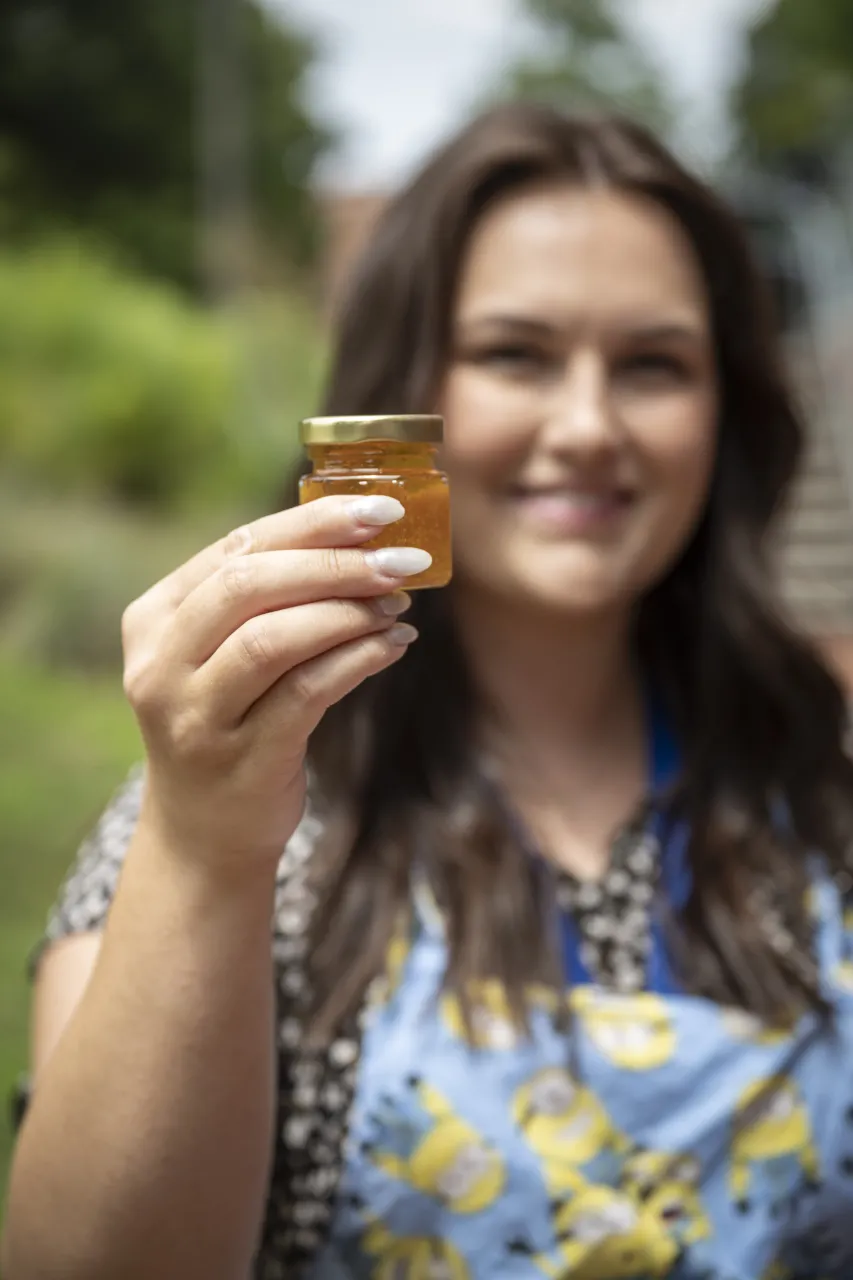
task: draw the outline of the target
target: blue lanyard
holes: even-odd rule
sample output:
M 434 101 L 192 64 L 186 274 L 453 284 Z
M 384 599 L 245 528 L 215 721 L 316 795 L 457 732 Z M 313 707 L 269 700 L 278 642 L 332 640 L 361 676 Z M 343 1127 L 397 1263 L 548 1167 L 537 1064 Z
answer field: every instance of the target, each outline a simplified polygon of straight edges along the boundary
M 691 881 L 687 855 L 687 828 L 683 822 L 674 822 L 658 803 L 649 820 L 649 832 L 659 842 L 661 861 L 661 882 L 667 902 L 677 910 L 685 905 L 690 891 Z M 668 721 L 658 703 L 650 702 L 648 709 L 650 790 L 654 804 L 677 777 L 680 766 L 680 752 Z M 660 994 L 672 994 L 680 990 L 668 959 L 661 922 L 656 913 L 652 915 L 652 944 L 647 967 L 646 990 Z M 567 915 L 561 922 L 565 973 L 572 986 L 592 983 L 592 978 L 581 958 L 579 941 L 574 923 Z

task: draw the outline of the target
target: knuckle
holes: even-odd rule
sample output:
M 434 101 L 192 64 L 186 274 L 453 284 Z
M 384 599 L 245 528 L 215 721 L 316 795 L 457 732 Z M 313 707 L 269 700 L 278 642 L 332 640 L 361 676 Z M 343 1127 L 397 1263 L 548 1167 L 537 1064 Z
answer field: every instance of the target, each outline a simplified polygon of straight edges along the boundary
M 324 573 L 334 585 L 339 585 L 345 582 L 349 576 L 350 570 L 350 563 L 348 557 L 338 548 L 332 547 L 323 550 L 323 567 Z
M 341 614 L 341 629 L 347 634 L 358 635 L 382 622 L 382 616 L 377 609 L 368 604 L 360 604 L 355 601 L 343 601 L 340 606 Z
M 123 688 L 126 699 L 136 711 L 149 711 L 160 704 L 162 697 L 154 665 L 143 658 L 128 659 L 125 665 L 123 676 Z
M 257 617 L 252 619 L 241 628 L 238 633 L 238 638 L 242 657 L 248 667 L 255 669 L 269 664 L 275 656 L 275 651 L 268 625 L 263 618 Z
M 133 706 L 137 706 L 141 701 L 142 684 L 141 673 L 137 666 L 126 665 L 123 674 L 123 692 L 128 702 Z
M 225 563 L 220 570 L 220 582 L 223 593 L 228 601 L 241 602 L 251 595 L 255 587 L 257 576 L 256 565 L 247 557 L 239 556 Z
M 190 757 L 209 753 L 211 745 L 211 726 L 199 708 L 194 704 L 184 707 L 172 717 L 169 727 L 169 737 L 171 748 L 176 755 Z
M 288 677 L 289 691 L 297 705 L 306 706 L 312 705 L 317 699 L 319 692 L 318 681 L 311 667 L 307 666 L 298 666 L 291 671 Z
M 310 535 L 320 535 L 328 524 L 328 507 L 324 500 L 307 502 L 301 506 L 301 510 Z
M 143 608 L 142 600 L 138 598 L 127 605 L 122 614 L 121 621 L 121 633 L 123 642 L 126 647 L 133 642 L 141 627 Z
M 387 658 L 392 649 L 383 633 L 365 636 L 359 645 L 359 657 L 367 664 L 374 664 Z
M 223 553 L 229 557 L 237 557 L 246 555 L 256 548 L 256 536 L 252 524 L 247 524 L 238 527 L 231 531 L 223 540 Z

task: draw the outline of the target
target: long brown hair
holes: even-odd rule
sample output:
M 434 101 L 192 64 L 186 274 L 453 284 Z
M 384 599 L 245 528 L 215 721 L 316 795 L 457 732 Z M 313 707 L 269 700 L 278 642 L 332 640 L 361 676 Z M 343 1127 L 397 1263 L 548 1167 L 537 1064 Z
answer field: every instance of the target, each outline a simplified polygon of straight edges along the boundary
M 780 615 L 771 567 L 772 533 L 800 459 L 804 433 L 784 381 L 768 299 L 739 223 L 707 187 L 693 178 L 645 130 L 621 118 L 570 118 L 548 108 L 515 104 L 482 115 L 444 148 L 387 208 L 353 278 L 339 318 L 336 349 L 324 413 L 431 412 L 446 365 L 456 286 L 465 247 L 486 205 L 532 183 L 602 184 L 656 201 L 676 218 L 693 246 L 706 286 L 715 340 L 721 404 L 717 463 L 705 516 L 674 568 L 640 605 L 636 640 L 644 671 L 663 697 L 684 753 L 684 781 L 674 802 L 689 823 L 693 892 L 671 938 L 686 988 L 774 1019 L 819 1002 L 806 901 L 808 851 L 820 850 L 833 871 L 842 871 L 853 831 L 853 767 L 842 749 L 847 715 L 841 690 L 811 647 Z M 370 978 L 380 969 L 394 925 L 409 900 L 411 867 L 422 867 L 446 908 L 450 956 L 447 982 L 463 996 L 470 979 L 491 976 L 503 981 L 517 1010 L 529 980 L 554 972 L 553 949 L 544 924 L 541 882 L 479 769 L 472 741 L 477 703 L 449 608 L 451 589 L 418 594 L 411 616 L 422 636 L 405 659 L 331 709 L 310 743 L 310 762 L 330 815 L 344 819 L 348 834 L 330 840 L 312 950 L 316 1031 L 324 1035 L 357 1006 Z

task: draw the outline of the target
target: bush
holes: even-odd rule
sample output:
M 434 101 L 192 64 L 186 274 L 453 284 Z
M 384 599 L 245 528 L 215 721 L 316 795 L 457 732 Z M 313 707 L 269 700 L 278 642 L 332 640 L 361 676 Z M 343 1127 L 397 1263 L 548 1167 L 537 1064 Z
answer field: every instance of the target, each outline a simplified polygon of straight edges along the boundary
M 88 672 L 119 669 L 121 657 L 120 619 L 125 606 L 153 583 L 237 522 L 237 516 L 225 511 L 177 519 L 84 502 L 25 495 L 0 486 L 0 661 L 10 653 L 59 668 Z
M 211 315 L 166 287 L 130 276 L 83 246 L 65 243 L 0 256 L 0 462 L 9 473 L 58 493 L 84 494 L 159 508 L 222 498 L 262 502 L 273 492 L 272 476 L 285 470 L 294 451 L 295 433 L 290 422 L 313 408 L 321 367 L 321 347 L 313 314 L 295 301 L 256 303 L 231 316 Z

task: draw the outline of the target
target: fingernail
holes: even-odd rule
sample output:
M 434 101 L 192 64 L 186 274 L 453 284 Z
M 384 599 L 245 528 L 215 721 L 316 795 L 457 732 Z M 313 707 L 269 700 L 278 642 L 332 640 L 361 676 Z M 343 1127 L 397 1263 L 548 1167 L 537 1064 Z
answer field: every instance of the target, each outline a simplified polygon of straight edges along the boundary
M 387 547 L 365 553 L 365 559 L 372 568 L 385 575 L 403 577 L 414 576 L 427 570 L 433 562 L 429 553 L 421 549 L 405 547 Z
M 405 612 L 411 605 L 411 598 L 407 593 L 400 591 L 386 596 L 380 597 L 376 600 L 376 604 L 381 613 L 387 616 L 397 616 Z
M 405 513 L 403 505 L 395 499 L 388 496 L 377 495 L 355 499 L 350 505 L 350 511 L 355 521 L 361 525 L 379 527 L 391 524 L 402 518 Z
M 404 623 L 397 623 L 384 633 L 387 640 L 390 644 L 397 646 L 405 646 L 413 642 L 418 636 L 418 631 L 411 625 Z

